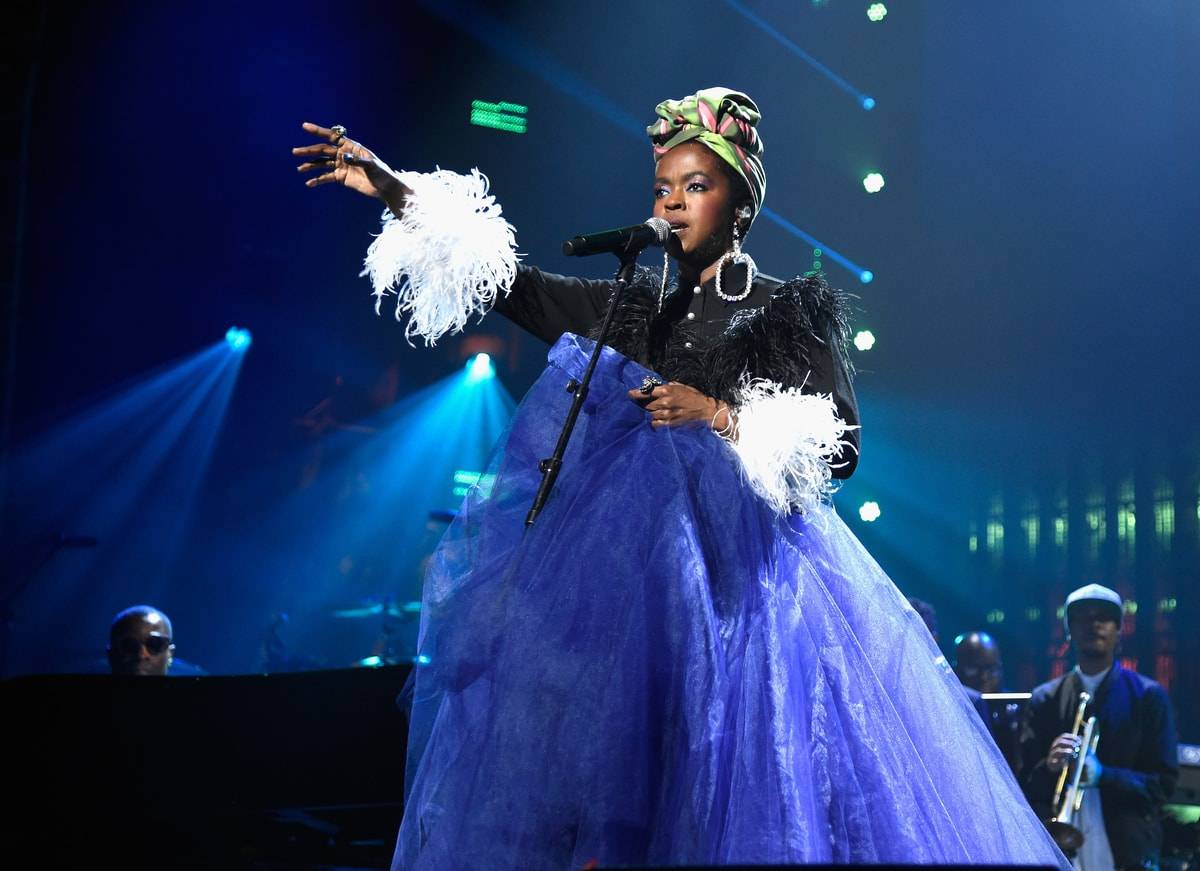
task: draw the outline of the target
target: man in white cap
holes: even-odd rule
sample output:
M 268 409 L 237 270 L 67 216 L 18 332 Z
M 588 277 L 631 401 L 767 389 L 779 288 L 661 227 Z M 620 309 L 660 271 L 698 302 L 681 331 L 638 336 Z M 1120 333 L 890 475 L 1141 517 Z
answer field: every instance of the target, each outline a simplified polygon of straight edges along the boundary
M 1083 803 L 1074 822 L 1084 839 L 1072 861 L 1080 871 L 1158 868 L 1162 839 L 1160 812 L 1178 777 L 1177 740 L 1170 702 L 1161 685 L 1120 665 L 1116 660 L 1124 608 L 1119 593 L 1098 584 L 1089 584 L 1070 593 L 1066 599 L 1064 621 L 1078 662 L 1074 670 L 1033 690 L 1022 733 L 1023 785 L 1033 807 L 1045 819 L 1057 812 L 1050 806 L 1058 776 L 1084 749 L 1071 728 L 1082 691 L 1092 696 L 1085 715 L 1096 716 L 1100 738 L 1097 752 L 1087 757 L 1081 782 L 1085 787 Z

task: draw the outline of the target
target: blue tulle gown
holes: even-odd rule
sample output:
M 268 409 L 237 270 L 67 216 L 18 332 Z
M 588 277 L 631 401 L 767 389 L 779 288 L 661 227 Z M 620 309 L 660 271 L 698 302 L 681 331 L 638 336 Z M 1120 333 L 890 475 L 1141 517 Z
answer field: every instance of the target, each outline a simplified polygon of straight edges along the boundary
M 917 615 L 830 507 L 781 520 L 749 489 L 732 448 L 703 426 L 656 430 L 625 391 L 640 385 L 648 370 L 605 348 L 552 498 L 528 532 L 523 523 L 540 478 L 537 461 L 550 454 L 571 399 L 563 387 L 584 370 L 592 344 L 568 333 L 553 347 L 548 367 L 525 398 L 483 478 L 440 544 L 425 582 L 420 666 L 414 686 L 406 809 L 395 854 L 396 869 L 578 869 L 593 859 L 601 865 L 838 862 L 1067 864 L 1027 805 L 1000 754 Z

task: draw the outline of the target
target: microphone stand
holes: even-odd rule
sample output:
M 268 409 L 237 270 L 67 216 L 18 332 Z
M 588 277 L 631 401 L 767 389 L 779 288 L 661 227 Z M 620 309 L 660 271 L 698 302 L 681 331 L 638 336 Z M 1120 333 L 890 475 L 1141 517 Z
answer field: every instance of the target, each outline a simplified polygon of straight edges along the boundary
M 591 380 L 620 300 L 631 282 L 641 248 L 637 250 L 619 252 L 620 265 L 616 274 L 616 286 L 586 369 L 581 381 L 570 380 L 565 388 L 574 397 L 552 456 L 538 462 L 542 478 L 533 502 L 525 521 L 526 528 L 531 527 L 542 510 L 553 488 L 560 470 L 566 449 L 589 389 Z

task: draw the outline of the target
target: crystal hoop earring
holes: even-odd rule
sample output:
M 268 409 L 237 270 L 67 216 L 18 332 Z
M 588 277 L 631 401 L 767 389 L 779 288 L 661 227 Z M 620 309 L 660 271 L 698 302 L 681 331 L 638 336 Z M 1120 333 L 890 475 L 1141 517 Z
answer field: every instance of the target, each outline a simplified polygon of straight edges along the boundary
M 751 294 L 753 281 L 757 274 L 757 267 L 752 257 L 741 250 L 740 237 L 737 220 L 735 217 L 733 228 L 733 249 L 726 252 L 718 263 L 715 279 L 715 292 L 718 297 L 728 302 L 738 302 L 747 298 Z M 724 293 L 722 289 L 722 274 L 726 265 L 731 264 L 745 264 L 747 271 L 745 290 L 740 294 L 732 295 Z

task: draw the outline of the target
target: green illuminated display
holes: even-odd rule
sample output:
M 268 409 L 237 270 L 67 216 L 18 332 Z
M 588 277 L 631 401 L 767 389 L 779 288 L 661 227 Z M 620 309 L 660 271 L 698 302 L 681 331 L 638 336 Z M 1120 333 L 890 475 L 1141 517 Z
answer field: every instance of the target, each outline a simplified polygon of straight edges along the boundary
M 466 496 L 472 487 L 478 486 L 485 495 L 489 493 L 495 481 L 495 475 L 469 470 L 456 470 L 453 474 L 453 480 L 454 486 L 451 493 L 456 496 Z
M 470 124 L 521 134 L 527 132 L 527 106 L 501 101 L 496 103 L 474 99 L 471 105 Z

